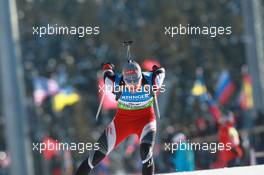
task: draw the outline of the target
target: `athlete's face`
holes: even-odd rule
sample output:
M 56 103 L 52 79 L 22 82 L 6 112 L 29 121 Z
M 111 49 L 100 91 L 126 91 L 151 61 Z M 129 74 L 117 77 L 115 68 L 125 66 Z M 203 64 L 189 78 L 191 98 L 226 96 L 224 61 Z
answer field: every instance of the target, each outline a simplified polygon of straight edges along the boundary
M 134 91 L 139 88 L 140 88 L 141 84 L 141 80 L 143 80 L 141 78 L 135 81 L 136 80 L 130 80 L 124 79 L 126 87 L 131 91 L 133 92 Z

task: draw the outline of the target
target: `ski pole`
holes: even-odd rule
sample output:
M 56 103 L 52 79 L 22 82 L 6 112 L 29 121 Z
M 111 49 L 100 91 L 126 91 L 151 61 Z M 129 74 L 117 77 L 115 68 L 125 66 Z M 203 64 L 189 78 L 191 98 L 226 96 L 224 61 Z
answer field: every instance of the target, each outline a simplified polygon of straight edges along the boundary
M 160 114 L 158 100 L 157 95 L 157 91 L 156 94 L 154 91 L 154 97 L 155 105 L 157 113 L 158 118 L 160 119 Z
M 102 106 L 105 96 L 105 92 L 104 91 L 101 99 L 100 102 L 96 115 L 96 122 L 98 119 L 98 117 L 100 113 Z

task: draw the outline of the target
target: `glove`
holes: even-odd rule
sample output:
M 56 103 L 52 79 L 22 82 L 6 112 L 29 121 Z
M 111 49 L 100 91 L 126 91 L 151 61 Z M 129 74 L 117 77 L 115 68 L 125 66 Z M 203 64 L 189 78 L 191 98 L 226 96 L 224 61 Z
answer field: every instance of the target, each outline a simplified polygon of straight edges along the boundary
M 152 72 L 154 72 L 158 69 L 160 68 L 156 65 L 153 65 L 152 70 Z
M 107 77 L 111 79 L 113 82 L 114 80 L 114 76 L 115 74 L 113 68 L 114 70 L 114 64 L 110 63 L 103 63 L 102 65 L 103 75 L 104 79 Z
M 114 68 L 114 64 L 107 62 L 109 63 L 102 63 L 102 70 L 104 71 L 108 69 L 113 70 Z
M 153 74 L 157 75 L 158 74 L 166 72 L 164 71 L 166 70 L 162 67 L 158 67 L 157 65 L 153 65 L 152 70 Z

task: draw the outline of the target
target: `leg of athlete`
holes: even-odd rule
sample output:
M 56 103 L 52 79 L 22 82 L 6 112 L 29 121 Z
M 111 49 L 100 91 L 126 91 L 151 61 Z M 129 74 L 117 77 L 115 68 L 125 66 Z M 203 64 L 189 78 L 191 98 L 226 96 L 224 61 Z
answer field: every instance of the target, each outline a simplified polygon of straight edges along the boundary
M 153 175 L 154 173 L 154 168 L 153 153 L 153 149 L 155 140 L 156 130 L 154 126 L 154 130 L 149 128 L 152 128 L 150 127 L 144 127 L 143 131 L 141 135 L 140 146 L 140 154 L 142 161 L 142 175 Z M 156 124 L 154 121 L 154 125 Z M 149 126 L 151 126 L 150 124 Z
M 105 156 L 109 154 L 114 147 L 115 145 L 116 140 L 116 136 L 114 122 L 111 122 L 109 126 L 108 126 L 100 137 L 98 141 L 97 141 L 99 149 L 97 150 L 92 150 L 89 154 L 87 158 L 83 161 L 77 170 L 75 174 L 76 175 L 87 175 Z

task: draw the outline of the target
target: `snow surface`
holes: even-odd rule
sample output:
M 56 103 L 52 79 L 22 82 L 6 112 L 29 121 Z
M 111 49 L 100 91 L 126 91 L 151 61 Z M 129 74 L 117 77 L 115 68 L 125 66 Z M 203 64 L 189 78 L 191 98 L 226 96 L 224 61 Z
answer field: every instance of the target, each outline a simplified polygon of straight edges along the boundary
M 221 169 L 207 170 L 203 170 L 188 172 L 175 173 L 161 174 L 159 175 L 264 175 L 264 165 L 256 165 L 254 166 L 247 166 L 239 167 L 225 168 Z

